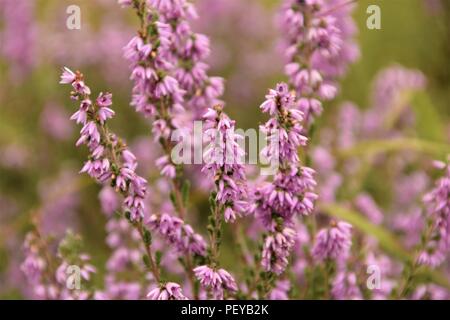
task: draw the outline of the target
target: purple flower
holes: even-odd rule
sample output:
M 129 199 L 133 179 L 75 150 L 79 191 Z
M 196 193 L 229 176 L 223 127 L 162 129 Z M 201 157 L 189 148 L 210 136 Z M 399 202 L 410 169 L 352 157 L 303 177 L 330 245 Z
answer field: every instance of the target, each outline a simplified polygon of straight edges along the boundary
M 202 172 L 206 172 L 210 177 L 214 177 L 217 192 L 216 201 L 224 207 L 225 222 L 235 222 L 236 215 L 240 216 L 246 213 L 247 207 L 244 201 L 247 194 L 247 188 L 245 172 L 245 168 L 243 164 L 244 151 L 240 145 L 239 142 L 243 137 L 235 133 L 235 122 L 230 119 L 222 110 L 221 105 L 214 108 L 209 108 L 204 115 L 206 122 L 205 138 L 207 145 L 204 151 L 204 159 L 206 163 L 202 168 Z
M 36 65 L 37 50 L 38 38 L 38 22 L 35 16 L 35 12 L 37 8 L 36 3 L 25 0 L 2 0 L 0 4 L 0 19 L 2 22 L 2 28 L 0 32 L 1 45 L 0 50 L 0 56 L 8 65 L 7 69 L 11 80 L 15 82 L 19 82 L 23 81 L 25 76 L 28 76 Z
M 87 262 L 90 259 L 88 255 L 84 254 L 80 254 L 79 257 L 79 261 L 81 265 L 77 266 L 80 267 L 80 275 L 83 280 L 88 281 L 91 279 L 91 274 L 95 273 L 96 272 L 96 268 L 92 265 Z M 62 285 L 66 285 L 68 275 L 67 270 L 70 266 L 71 264 L 67 261 L 63 260 L 61 264 L 59 266 L 56 271 L 56 275 L 55 276 L 57 281 Z
M 62 72 L 61 77 L 60 84 L 72 84 L 76 79 L 76 74 L 68 68 L 66 67 L 63 68 L 63 74 Z
M 270 234 L 265 238 L 264 243 L 262 254 L 262 258 L 261 263 L 265 271 L 273 272 L 279 275 L 284 272 L 288 264 L 288 259 L 292 249 L 295 243 L 295 238 L 296 234 L 295 230 L 291 228 L 286 227 L 280 232 L 275 232 Z
M 174 164 L 170 160 L 169 156 L 166 155 L 161 157 L 156 160 L 156 165 L 160 170 L 162 175 L 167 177 L 173 180 L 176 176 L 176 168 Z
M 145 222 L 149 225 L 150 229 L 157 232 L 170 243 L 180 252 L 185 253 L 193 253 L 204 257 L 206 253 L 206 243 L 201 235 L 194 232 L 192 227 L 179 218 L 178 218 L 165 213 L 160 216 L 154 214 Z
M 356 29 L 351 17 L 352 6 L 348 5 L 333 9 L 341 4 L 334 0 L 325 1 L 319 0 L 302 1 L 285 0 L 282 7 L 280 18 L 281 28 L 283 32 L 286 51 L 287 64 L 284 71 L 289 77 L 291 85 L 300 96 L 313 98 L 302 100 L 300 107 L 305 116 L 307 123 L 311 122 L 315 116 L 321 115 L 322 109 L 321 100 L 331 100 L 336 96 L 337 88 L 334 82 L 335 78 L 342 75 L 346 70 L 349 64 L 357 59 L 359 55 L 358 49 L 353 39 L 356 32 Z
M 169 282 L 156 288 L 150 291 L 147 296 L 150 300 L 187 300 L 187 299 L 183 294 L 182 290 L 179 284 L 171 282 Z
M 279 166 L 272 182 L 256 188 L 254 196 L 256 202 L 255 213 L 257 217 L 261 218 L 265 225 L 270 229 L 272 224 L 272 216 L 275 215 L 289 221 L 296 215 L 309 215 L 313 210 L 317 196 L 313 191 L 316 185 L 314 177 L 315 171 L 309 168 L 301 166 L 298 154 L 299 147 L 306 145 L 307 139 L 303 134 L 302 119 L 302 112 L 294 108 L 297 102 L 285 83 L 277 84 L 276 89 L 271 89 L 266 97 L 266 101 L 261 105 L 261 109 L 269 113 L 271 117 L 261 129 L 267 134 L 268 145 L 261 151 L 262 155 L 271 160 L 276 160 Z
M 47 104 L 41 114 L 40 119 L 40 123 L 42 130 L 48 134 L 52 137 L 59 140 L 66 140 L 71 137 L 72 129 L 65 110 L 61 107 L 57 105 L 51 104 Z
M 277 164 L 277 170 L 271 182 L 265 181 L 254 187 L 252 196 L 254 203 L 251 207 L 256 217 L 260 219 L 264 226 L 269 232 L 264 241 L 261 264 L 265 270 L 279 274 L 283 273 L 288 264 L 290 254 L 295 243 L 296 232 L 292 227 L 295 223 L 295 217 L 312 214 L 317 196 L 314 192 L 316 184 L 314 177 L 315 171 L 309 168 L 301 166 L 298 154 L 299 148 L 306 145 L 307 139 L 304 135 L 302 123 L 304 119 L 302 111 L 298 110 L 298 102 L 286 83 L 280 83 L 266 95 L 266 100 L 260 107 L 263 112 L 267 112 L 272 117 L 261 128 L 263 132 L 267 134 L 267 145 L 261 152 L 262 156 Z
M 107 216 L 111 216 L 119 207 L 119 201 L 114 189 L 109 186 L 104 186 L 100 192 L 99 195 L 100 202 L 102 210 Z
M 395 125 L 406 127 L 410 127 L 414 121 L 414 114 L 411 110 L 408 100 L 402 99 L 402 94 L 412 91 L 417 91 L 425 88 L 426 84 L 426 79 L 422 72 L 413 69 L 411 70 L 400 66 L 394 65 L 380 71 L 375 80 L 373 87 L 373 98 L 372 96 L 373 106 L 364 115 L 362 126 L 363 132 L 366 136 L 373 137 L 386 136 L 386 134 L 392 135 L 393 128 L 386 133 L 385 127 L 386 117 L 392 113 L 388 112 L 393 108 L 397 108 L 401 111 L 397 118 Z
M 82 99 L 79 111 L 70 118 L 84 125 L 80 132 L 81 136 L 76 143 L 77 146 L 84 144 L 88 147 L 91 153 L 88 161 L 86 161 L 80 172 L 86 172 L 101 183 L 106 183 L 109 179 L 116 188 L 116 191 L 122 193 L 125 198 L 123 203 L 124 211 L 130 214 L 130 218 L 134 220 L 143 218 L 145 209 L 144 200 L 147 188 L 147 181 L 143 178 L 137 175 L 135 171 L 137 167 L 136 158 L 126 147 L 125 145 L 121 145 L 121 152 L 117 150 L 119 142 L 117 138 L 114 134 L 110 133 L 106 125 L 106 120 L 114 116 L 114 111 L 108 107 L 112 105 L 112 95 L 109 93 L 100 93 L 97 99 L 92 103 L 89 96 L 90 92 L 84 84 L 82 73 L 76 72 L 72 85 L 77 91 L 75 96 L 77 100 Z M 73 73 L 69 69 L 65 68 L 61 77 L 64 81 L 61 83 L 69 83 Z M 105 148 L 109 148 L 109 152 L 105 152 Z
M 170 48 L 170 54 L 166 54 L 166 58 L 171 64 L 170 73 L 175 77 L 181 88 L 186 93 L 185 97 L 187 109 L 191 110 L 195 118 L 201 117 L 207 108 L 213 105 L 220 103 L 219 97 L 223 94 L 223 78 L 209 77 L 207 73 L 208 65 L 204 62 L 210 53 L 210 46 L 208 37 L 202 34 L 196 33 L 192 30 L 189 19 L 196 18 L 197 14 L 194 7 L 190 2 L 183 0 L 164 2 L 156 0 L 148 1 L 150 8 L 156 10 L 159 14 L 161 22 L 166 26 L 164 30 L 168 37 L 167 47 Z
M 358 286 L 356 274 L 352 272 L 348 272 L 340 271 L 336 276 L 333 282 L 332 287 L 331 293 L 334 299 L 341 300 L 360 300 L 363 298 L 360 290 Z
M 320 230 L 316 236 L 312 252 L 314 258 L 318 261 L 322 261 L 329 259 L 339 261 L 345 261 L 349 254 L 352 243 L 351 236 L 352 227 L 349 223 L 342 222 L 332 222 L 330 228 Z
M 369 194 L 365 193 L 362 193 L 356 197 L 355 202 L 356 207 L 365 215 L 369 218 L 369 220 L 375 224 L 381 224 L 383 221 L 384 216 L 380 209 L 373 199 Z
M 427 238 L 427 242 L 423 251 L 421 251 L 418 257 L 418 263 L 435 267 L 439 266 L 444 261 L 448 254 L 448 250 L 450 242 L 450 174 L 450 165 L 447 163 L 442 163 L 438 162 L 437 167 L 444 171 L 444 176 L 437 181 L 433 190 L 426 194 L 423 200 L 427 207 L 429 216 L 432 221 L 431 231 Z
M 236 292 L 238 289 L 237 285 L 234 279 L 226 270 L 222 269 L 217 269 L 217 270 L 205 265 L 194 268 L 195 275 L 200 282 L 203 287 L 207 289 L 211 289 L 213 294 L 214 299 L 223 299 L 224 291 L 225 290 L 232 292 Z
M 289 300 L 289 292 L 291 289 L 291 282 L 288 280 L 278 280 L 276 284 L 274 289 L 270 292 L 269 297 L 270 300 Z

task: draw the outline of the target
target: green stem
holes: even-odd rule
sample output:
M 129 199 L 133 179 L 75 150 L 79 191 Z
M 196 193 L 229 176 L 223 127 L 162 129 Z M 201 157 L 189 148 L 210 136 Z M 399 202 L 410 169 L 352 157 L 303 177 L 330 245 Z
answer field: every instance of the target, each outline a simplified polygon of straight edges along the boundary
M 142 241 L 144 245 L 146 253 L 148 257 L 149 261 L 149 269 L 152 273 L 154 276 L 156 281 L 159 283 L 161 282 L 160 273 L 157 265 L 153 257 L 151 248 L 151 244 L 147 244 L 146 242 L 144 232 L 145 234 L 145 228 L 141 220 L 139 220 L 134 226 L 139 233 Z

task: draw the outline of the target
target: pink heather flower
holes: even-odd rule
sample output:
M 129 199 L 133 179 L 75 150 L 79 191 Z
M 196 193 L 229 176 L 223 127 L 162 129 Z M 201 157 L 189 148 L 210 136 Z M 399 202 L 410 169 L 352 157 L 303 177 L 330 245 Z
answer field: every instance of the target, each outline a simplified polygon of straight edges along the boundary
M 269 293 L 269 299 L 272 300 L 289 300 L 289 292 L 291 289 L 291 282 L 288 280 L 278 280 L 276 284 L 274 289 Z
M 83 265 L 78 265 L 80 268 L 80 275 L 82 279 L 82 280 L 89 281 L 91 278 L 91 274 L 96 273 L 96 268 L 92 265 L 88 263 L 88 262 L 90 258 L 87 254 L 82 254 L 78 257 L 80 257 L 79 262 Z M 63 260 L 61 264 L 59 266 L 56 271 L 56 276 L 55 274 L 56 279 L 61 285 L 65 286 L 66 284 L 68 275 L 67 270 L 70 266 L 72 264 L 67 261 Z
M 33 291 L 33 296 L 39 299 L 57 299 L 59 296 L 59 288 L 53 283 L 52 278 L 48 277 L 44 274 L 48 273 L 48 264 L 45 258 L 40 238 L 34 232 L 30 232 L 26 235 L 23 247 L 25 254 L 25 258 L 20 266 L 20 270 L 23 272 Z
M 71 84 L 75 81 L 76 77 L 75 73 L 68 68 L 66 67 L 63 68 L 63 74 L 62 72 L 61 77 L 60 84 Z
M 90 108 L 92 106 L 92 102 L 88 99 L 84 99 L 81 103 L 80 105 L 80 109 L 72 115 L 70 119 L 73 120 L 75 120 L 77 124 L 85 124 L 87 120 L 87 112 Z
M 245 214 L 247 210 L 244 200 L 247 194 L 247 185 L 243 160 L 245 153 L 239 143 L 243 137 L 235 133 L 235 123 L 222 111 L 222 107 L 218 106 L 209 109 L 204 115 L 206 122 L 205 138 L 207 145 L 204 151 L 204 155 L 205 164 L 202 169 L 207 175 L 214 178 L 217 192 L 216 198 L 217 202 L 225 208 L 224 214 L 226 222 L 234 222 L 237 216 Z
M 193 253 L 205 257 L 207 245 L 202 236 L 194 232 L 192 227 L 179 218 L 178 218 L 165 213 L 160 216 L 153 214 L 146 222 L 150 229 L 157 232 L 180 252 L 185 253 Z
M 303 134 L 303 113 L 296 108 L 298 102 L 285 83 L 280 83 L 266 95 L 266 100 L 260 107 L 263 111 L 268 113 L 271 117 L 261 128 L 267 135 L 267 146 L 260 152 L 263 156 L 278 165 L 277 171 L 272 182 L 264 182 L 254 188 L 252 197 L 255 203 L 251 208 L 256 217 L 260 219 L 264 226 L 269 232 L 265 239 L 262 254 L 262 265 L 265 270 L 279 274 L 283 273 L 288 264 L 290 254 L 295 243 L 296 233 L 292 226 L 295 222 L 294 218 L 300 215 L 308 215 L 312 213 L 317 195 L 313 192 L 316 185 L 314 177 L 314 170 L 301 166 L 298 151 L 300 147 L 306 145 L 307 139 Z
M 435 188 L 430 192 L 426 194 L 423 200 L 427 207 L 429 216 L 433 223 L 431 233 L 425 248 L 419 255 L 418 260 L 420 264 L 428 265 L 432 267 L 437 267 L 444 261 L 448 254 L 448 250 L 450 242 L 449 229 L 450 231 L 450 166 L 448 162 L 445 164 L 439 163 L 437 167 L 444 171 L 444 176 L 435 183 Z
M 169 157 L 170 156 L 166 155 L 161 157 L 156 160 L 156 165 L 160 170 L 162 175 L 167 177 L 173 180 L 176 176 L 176 169 L 175 165 L 171 162 Z
M 150 39 L 144 39 L 139 36 L 134 37 L 124 48 L 124 56 L 130 63 L 131 75 L 134 85 L 131 105 L 135 107 L 136 111 L 143 114 L 146 117 L 151 117 L 157 120 L 161 119 L 168 115 L 171 119 L 171 123 L 166 126 L 168 131 L 166 136 L 170 136 L 172 130 L 176 129 L 176 118 L 183 109 L 182 103 L 185 92 L 180 86 L 177 80 L 171 75 L 174 68 L 170 47 L 173 37 L 170 26 L 162 21 L 153 21 L 154 14 L 150 14 L 147 18 L 149 25 L 153 26 L 156 34 Z M 149 3 L 150 8 L 153 5 Z
M 425 219 L 423 215 L 422 210 L 419 206 L 415 206 L 405 212 L 400 213 L 393 216 L 391 224 L 394 230 L 402 235 L 402 239 L 405 246 L 409 249 L 413 248 L 420 242 L 421 234 L 426 224 Z
M 348 273 L 349 272 L 340 271 L 336 276 L 333 282 L 332 287 L 331 293 L 334 299 L 341 300 L 360 300 L 363 298 L 360 290 L 358 286 L 356 274 L 352 272 Z
M 315 238 L 312 254 L 316 260 L 321 261 L 328 259 L 339 261 L 345 261 L 349 254 L 352 243 L 351 236 L 352 226 L 345 222 L 333 222 L 330 228 L 320 230 Z
M 43 257 L 40 256 L 38 247 L 33 243 L 37 240 L 33 233 L 27 233 L 24 243 L 24 249 L 26 256 L 24 262 L 21 264 L 20 268 L 31 284 L 35 284 L 39 283 L 42 279 L 43 274 L 45 269 L 46 269 L 47 265 Z
M 450 296 L 448 290 L 442 287 L 432 284 L 425 284 L 417 287 L 412 296 L 413 301 L 414 300 L 448 300 Z
M 104 291 L 99 291 L 95 292 L 94 297 L 95 300 L 113 300 L 111 299 L 120 300 L 136 300 L 141 299 L 142 295 L 142 289 L 141 285 L 137 282 L 129 282 L 115 279 L 115 277 L 107 274 L 105 281 L 105 287 Z
M 42 112 L 40 116 L 40 125 L 43 131 L 53 138 L 59 140 L 66 140 L 71 137 L 72 132 L 72 128 L 66 112 L 63 108 L 57 105 L 51 104 L 47 104 Z
M 187 297 L 185 297 L 179 284 L 171 282 L 169 282 L 165 284 L 152 290 L 147 294 L 147 298 L 151 300 L 187 300 Z
M 369 194 L 365 193 L 361 193 L 356 197 L 355 202 L 356 207 L 365 215 L 366 215 L 369 220 L 375 224 L 381 224 L 383 221 L 384 216 L 380 209 L 373 199 Z
M 261 263 L 265 271 L 273 272 L 279 275 L 284 272 L 288 264 L 288 259 L 291 251 L 295 243 L 296 234 L 295 230 L 291 228 L 286 227 L 280 232 L 275 232 L 270 234 L 265 238 L 264 243 L 262 254 L 262 258 Z
M 100 93 L 94 104 L 90 99 L 90 91 L 83 81 L 83 75 L 78 72 L 75 75 L 70 69 L 65 68 L 61 77 L 63 83 L 70 83 L 72 80 L 72 86 L 76 91 L 73 95 L 74 100 L 81 100 L 79 111 L 70 118 L 84 125 L 80 132 L 81 135 L 76 144 L 78 146 L 82 144 L 86 145 L 91 153 L 88 161 L 86 161 L 80 172 L 85 172 L 101 183 L 106 183 L 109 179 L 116 188 L 116 191 L 122 193 L 125 198 L 123 204 L 124 211 L 130 214 L 131 219 L 139 219 L 143 218 L 145 208 L 144 203 L 147 187 L 147 181 L 143 178 L 137 175 L 135 171 L 137 167 L 136 158 L 128 149 L 123 147 L 120 153 L 117 152 L 118 140 L 114 134 L 108 132 L 105 126 L 105 121 L 114 116 L 114 111 L 108 107 L 112 105 L 112 95 L 109 93 Z M 105 153 L 105 146 L 111 149 L 109 153 Z M 114 156 L 109 154 L 115 152 Z M 72 79 L 74 74 L 76 78 Z
M 224 291 L 225 290 L 232 292 L 236 292 L 238 289 L 237 285 L 234 279 L 226 270 L 222 269 L 217 270 L 205 265 L 194 268 L 194 272 L 196 277 L 200 282 L 203 287 L 207 289 L 211 289 L 214 297 L 214 299 L 223 299 Z
M 35 16 L 36 6 L 35 2 L 24 0 L 2 0 L 0 4 L 0 19 L 2 22 L 2 27 L 0 31 L 0 58 L 7 63 L 9 76 L 11 80 L 18 83 L 24 80 L 24 77 L 28 76 L 36 65 L 38 32 L 38 22 Z
M 317 196 L 313 191 L 316 185 L 314 177 L 314 170 L 301 166 L 298 154 L 298 147 L 306 145 L 307 138 L 303 134 L 303 128 L 301 124 L 303 118 L 301 112 L 295 108 L 296 102 L 295 97 L 290 93 L 286 84 L 282 83 L 277 85 L 276 89 L 271 89 L 266 97 L 266 101 L 261 105 L 261 109 L 271 114 L 271 118 L 261 128 L 268 136 L 267 140 L 268 144 L 262 151 L 262 155 L 271 160 L 276 160 L 279 164 L 278 171 L 271 183 L 267 183 L 256 189 L 254 195 L 256 203 L 255 213 L 264 223 L 267 227 L 271 228 L 273 213 L 287 221 L 291 220 L 294 215 L 309 215 L 313 210 Z
M 361 112 L 355 104 L 348 102 L 344 102 L 339 108 L 338 131 L 338 135 L 337 142 L 340 148 L 349 148 L 353 146 L 356 142 L 358 138 L 361 133 L 361 124 L 363 120 Z
M 314 117 L 320 115 L 322 111 L 321 100 L 331 100 L 336 96 L 337 88 L 334 82 L 335 78 L 344 74 L 349 64 L 355 61 L 359 55 L 359 51 L 353 40 L 356 30 L 350 14 L 353 6 L 347 5 L 335 10 L 331 10 L 341 3 L 334 0 L 325 1 L 319 0 L 306 1 L 285 0 L 282 7 L 280 18 L 281 28 L 283 32 L 286 51 L 287 64 L 284 70 L 290 80 L 290 84 L 301 97 L 310 96 L 312 100 L 304 99 L 299 106 L 305 116 L 307 123 L 311 122 Z
M 104 213 L 108 216 L 111 216 L 115 211 L 119 209 L 119 200 L 117 195 L 112 187 L 108 186 L 104 186 L 100 192 L 99 195 L 100 204 L 103 212 Z
M 411 126 L 414 120 L 414 114 L 412 113 L 407 101 L 405 102 L 401 101 L 402 94 L 411 91 L 418 91 L 424 89 L 426 85 L 426 78 L 423 73 L 417 70 L 405 68 L 401 66 L 393 65 L 379 72 L 374 82 L 373 89 L 373 95 L 372 100 L 373 106 L 364 115 L 362 127 L 364 134 L 370 137 L 384 135 L 386 135 L 384 125 L 388 111 L 395 107 L 399 103 L 405 104 L 401 107 L 402 112 L 398 116 L 397 124 L 407 127 Z M 392 130 L 388 133 L 392 134 Z
M 209 67 L 205 62 L 210 53 L 209 40 L 205 35 L 196 33 L 191 29 L 190 20 L 196 18 L 197 14 L 194 7 L 190 2 L 183 0 L 164 2 L 156 0 L 152 0 L 148 2 L 150 8 L 158 11 L 161 22 L 168 26 L 165 31 L 172 40 L 167 43 L 171 53 L 166 55 L 166 59 L 171 63 L 172 68 L 170 70 L 182 89 L 186 94 L 185 96 L 187 108 L 193 112 L 195 118 L 200 117 L 208 107 L 220 103 L 219 97 L 223 94 L 223 79 L 216 77 L 209 77 L 207 71 Z

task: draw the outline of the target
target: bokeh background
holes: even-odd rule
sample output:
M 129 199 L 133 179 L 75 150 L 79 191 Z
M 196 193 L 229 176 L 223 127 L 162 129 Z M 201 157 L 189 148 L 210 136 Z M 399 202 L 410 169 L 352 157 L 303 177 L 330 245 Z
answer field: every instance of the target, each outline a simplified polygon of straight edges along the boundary
M 122 48 L 135 33 L 137 22 L 130 10 L 121 9 L 114 0 L 0 0 L 0 298 L 27 298 L 27 286 L 19 267 L 23 255 L 21 249 L 24 236 L 36 214 L 41 219 L 43 232 L 59 237 L 69 228 L 81 234 L 95 265 L 103 266 L 110 252 L 105 242 L 105 217 L 101 212 L 98 196 L 100 188 L 86 177 L 77 175 L 87 151 L 73 147 L 79 130 L 69 119 L 76 107 L 67 98 L 67 91 L 58 84 L 61 66 L 82 70 L 94 92 L 109 91 L 113 93 L 116 116 L 110 123 L 115 132 L 124 137 L 137 155 L 143 172 L 154 172 L 155 145 L 151 143 L 150 126 L 129 107 L 131 85 L 127 63 L 122 56 Z M 408 136 L 447 145 L 450 140 L 450 0 L 359 0 L 353 13 L 359 30 L 357 40 L 360 47 L 360 57 L 342 81 L 338 98 L 325 106 L 323 116 L 315 130 L 323 132 L 336 126 L 341 102 L 352 101 L 361 111 L 371 108 L 375 78 L 386 68 L 397 65 L 422 72 L 427 80 L 426 88 L 411 102 L 417 121 L 406 130 Z M 211 39 L 210 74 L 224 77 L 226 81 L 225 101 L 227 111 L 241 129 L 254 128 L 264 119 L 258 108 L 268 88 L 285 79 L 275 19 L 280 1 L 273 0 L 195 0 L 200 17 L 194 30 L 207 34 Z M 381 208 L 389 207 L 389 189 L 383 184 L 390 168 L 384 162 L 373 168 L 374 173 L 363 184 Z M 366 26 L 366 8 L 371 4 L 380 5 L 382 14 L 382 30 L 369 30 Z M 81 7 L 81 30 L 67 30 L 66 25 L 66 7 L 74 4 Z M 199 188 L 194 193 L 193 211 L 198 213 L 198 222 L 201 226 L 207 214 L 206 192 Z M 225 245 L 223 263 L 233 269 L 233 248 Z M 320 144 L 320 134 L 315 134 L 312 145 Z M 421 163 L 432 160 L 433 155 L 426 155 Z

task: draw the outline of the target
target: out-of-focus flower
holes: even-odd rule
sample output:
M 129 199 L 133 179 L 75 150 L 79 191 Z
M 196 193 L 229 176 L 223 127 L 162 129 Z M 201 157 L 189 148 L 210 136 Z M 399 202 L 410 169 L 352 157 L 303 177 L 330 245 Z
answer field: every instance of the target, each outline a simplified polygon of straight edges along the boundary
M 316 236 L 312 252 L 313 255 L 316 260 L 321 261 L 328 259 L 339 261 L 345 260 L 348 257 L 352 243 L 351 236 L 352 226 L 345 222 L 339 221 L 341 222 L 332 222 L 331 226 L 328 228 L 321 229 Z
M 179 218 L 170 215 L 165 213 L 160 216 L 154 215 L 150 216 L 146 223 L 149 225 L 150 229 L 157 232 L 178 250 L 183 253 L 193 253 L 202 256 L 206 255 L 206 243 L 201 235 L 194 232 L 192 227 Z
M 435 267 L 439 266 L 445 259 L 448 254 L 448 248 L 450 241 L 449 235 L 450 221 L 450 164 L 438 162 L 437 164 L 440 169 L 444 171 L 444 176 L 435 183 L 435 188 L 425 196 L 423 200 L 427 206 L 429 216 L 432 221 L 432 224 L 430 232 L 426 231 L 427 242 L 423 251 L 418 255 L 418 263 Z

